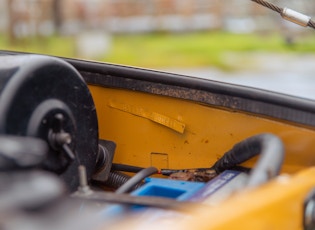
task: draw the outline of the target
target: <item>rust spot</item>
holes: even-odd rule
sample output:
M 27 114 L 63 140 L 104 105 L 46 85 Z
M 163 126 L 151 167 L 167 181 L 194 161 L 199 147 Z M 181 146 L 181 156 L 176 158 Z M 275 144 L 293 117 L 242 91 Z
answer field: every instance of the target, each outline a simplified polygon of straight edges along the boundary
M 186 140 L 185 139 L 184 144 L 189 144 L 188 140 Z
M 206 145 L 208 143 L 210 142 L 207 140 L 205 140 Z

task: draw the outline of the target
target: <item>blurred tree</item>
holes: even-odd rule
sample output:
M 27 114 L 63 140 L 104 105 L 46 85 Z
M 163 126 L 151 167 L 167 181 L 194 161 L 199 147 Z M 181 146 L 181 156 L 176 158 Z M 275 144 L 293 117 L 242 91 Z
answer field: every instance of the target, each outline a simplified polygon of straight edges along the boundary
M 56 32 L 57 33 L 59 33 L 61 30 L 62 25 L 63 21 L 62 8 L 62 1 L 60 0 L 53 0 L 52 6 L 53 12 L 53 21 Z
M 15 0 L 7 0 L 8 18 L 8 30 L 9 42 L 13 44 L 16 43 L 16 37 L 14 32 L 15 18 L 13 7 L 13 1 Z

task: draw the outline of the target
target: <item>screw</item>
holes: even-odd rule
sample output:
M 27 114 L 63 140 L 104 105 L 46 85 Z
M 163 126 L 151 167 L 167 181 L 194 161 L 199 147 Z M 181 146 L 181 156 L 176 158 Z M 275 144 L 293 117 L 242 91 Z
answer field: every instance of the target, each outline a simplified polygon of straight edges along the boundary
M 92 193 L 92 191 L 88 185 L 86 171 L 86 169 L 84 165 L 80 165 L 78 168 L 79 180 L 80 185 L 79 186 L 78 191 L 80 194 L 81 195 L 88 195 Z

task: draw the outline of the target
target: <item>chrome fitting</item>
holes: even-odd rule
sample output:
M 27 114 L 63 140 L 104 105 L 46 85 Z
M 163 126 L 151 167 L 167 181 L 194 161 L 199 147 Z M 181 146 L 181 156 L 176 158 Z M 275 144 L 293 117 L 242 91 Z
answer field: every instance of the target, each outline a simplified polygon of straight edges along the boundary
M 281 14 L 282 18 L 283 18 L 294 23 L 302 26 L 307 27 L 309 22 L 311 19 L 312 18 L 308 16 L 298 12 L 290 9 L 288 8 L 284 8 Z

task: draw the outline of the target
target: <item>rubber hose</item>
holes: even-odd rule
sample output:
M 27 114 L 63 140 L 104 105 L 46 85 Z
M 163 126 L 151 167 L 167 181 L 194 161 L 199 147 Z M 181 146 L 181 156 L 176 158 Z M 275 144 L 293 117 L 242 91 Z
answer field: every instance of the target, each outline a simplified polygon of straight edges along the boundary
M 241 142 L 237 144 L 229 151 L 224 154 L 222 158 L 217 161 L 211 168 L 215 170 L 218 174 L 224 171 L 224 170 L 232 168 L 239 164 L 244 162 L 249 159 L 259 154 L 260 154 L 260 157 L 254 168 L 251 171 L 249 179 L 247 185 L 249 187 L 253 187 L 267 181 L 271 178 L 279 174 L 283 162 L 284 156 L 284 147 L 282 142 L 277 136 L 268 133 L 264 133 L 248 138 Z
M 254 187 L 266 182 L 280 173 L 281 167 L 283 163 L 284 157 L 284 146 L 281 140 L 276 136 L 268 134 L 270 135 L 264 135 L 260 137 L 262 146 L 261 151 L 261 155 L 258 160 L 258 161 L 253 169 L 250 174 L 249 181 L 248 179 L 247 187 Z
M 129 180 L 118 189 L 116 191 L 117 194 L 121 194 L 126 193 L 130 191 L 145 178 L 152 175 L 157 173 L 158 171 L 158 169 L 154 167 L 150 167 L 142 170 L 129 179 Z

